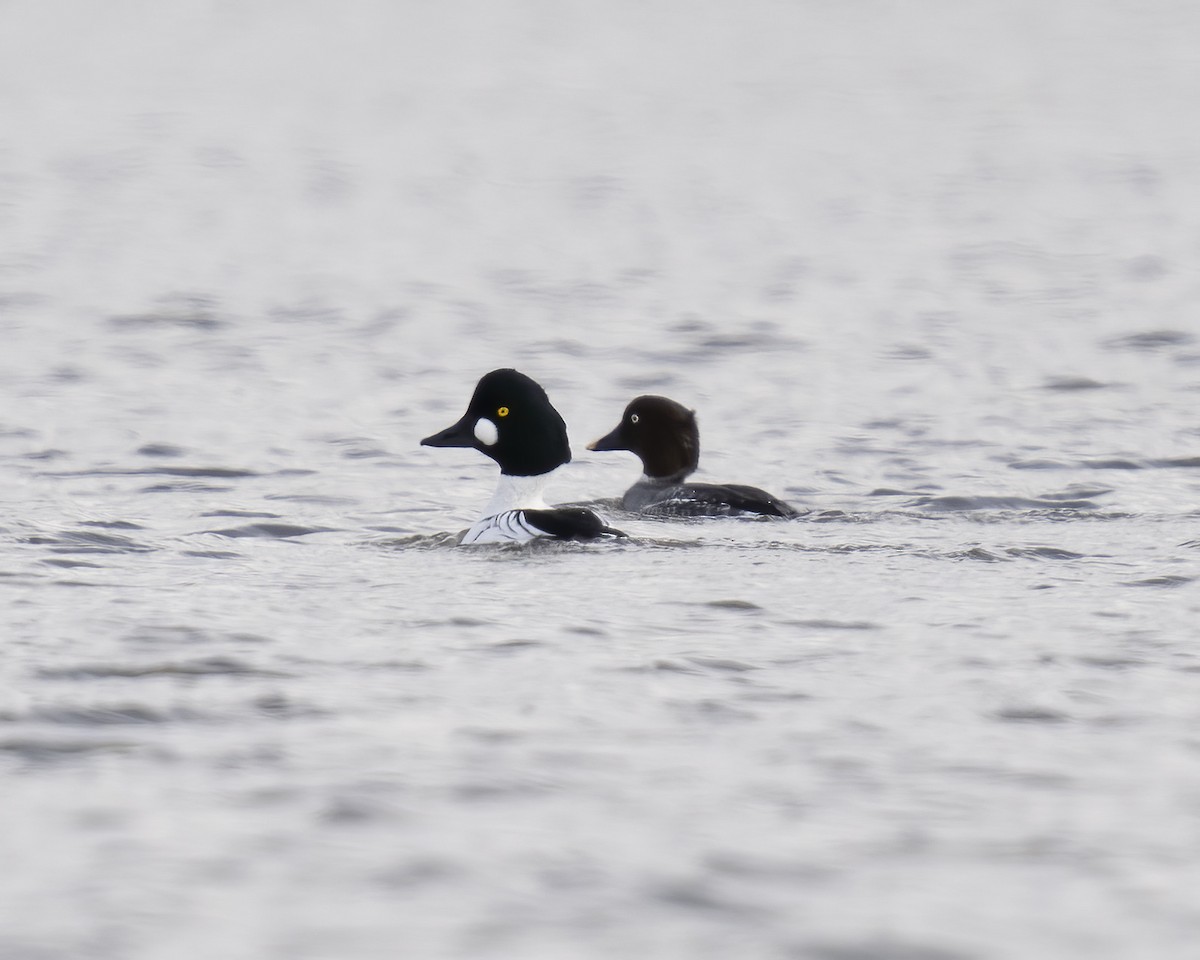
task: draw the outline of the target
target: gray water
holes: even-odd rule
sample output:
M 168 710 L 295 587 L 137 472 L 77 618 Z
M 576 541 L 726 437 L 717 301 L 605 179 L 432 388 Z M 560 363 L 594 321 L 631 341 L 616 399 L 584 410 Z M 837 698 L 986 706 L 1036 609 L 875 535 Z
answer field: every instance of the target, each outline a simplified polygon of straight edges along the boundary
M 96 3 L 0 3 L 0 956 L 7 960 L 365 960 L 369 958 L 777 958 L 877 960 L 1194 957 L 1200 937 L 1200 273 L 1200 9 L 1185 0 L 769 3 Z M 620 545 L 457 549 L 452 543 L 490 496 L 496 469 L 475 452 L 420 448 L 417 440 L 457 419 L 481 373 L 511 364 L 542 382 L 570 425 L 576 460 L 556 475 L 551 500 L 594 502 L 634 538 Z M 640 392 L 664 393 L 699 409 L 702 479 L 760 484 L 809 512 L 796 521 L 655 522 L 621 514 L 614 502 L 639 472 L 632 456 L 585 451 Z

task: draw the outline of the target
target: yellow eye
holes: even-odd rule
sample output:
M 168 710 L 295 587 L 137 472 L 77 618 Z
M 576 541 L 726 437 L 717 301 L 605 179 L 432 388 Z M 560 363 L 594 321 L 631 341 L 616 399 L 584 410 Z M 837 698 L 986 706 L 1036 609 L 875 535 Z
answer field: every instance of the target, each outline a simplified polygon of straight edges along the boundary
M 502 418 L 508 416 L 509 412 L 509 408 L 505 406 L 501 406 L 497 411 L 498 416 Z

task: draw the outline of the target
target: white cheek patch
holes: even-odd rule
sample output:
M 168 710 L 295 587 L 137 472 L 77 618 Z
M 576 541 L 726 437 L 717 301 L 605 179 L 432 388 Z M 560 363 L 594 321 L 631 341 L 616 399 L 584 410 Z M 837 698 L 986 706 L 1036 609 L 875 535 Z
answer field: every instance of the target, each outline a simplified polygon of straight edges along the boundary
M 485 418 L 481 418 L 476 421 L 473 430 L 474 436 L 482 443 L 486 446 L 491 446 L 496 444 L 498 440 L 498 429 L 495 423 L 489 419 Z

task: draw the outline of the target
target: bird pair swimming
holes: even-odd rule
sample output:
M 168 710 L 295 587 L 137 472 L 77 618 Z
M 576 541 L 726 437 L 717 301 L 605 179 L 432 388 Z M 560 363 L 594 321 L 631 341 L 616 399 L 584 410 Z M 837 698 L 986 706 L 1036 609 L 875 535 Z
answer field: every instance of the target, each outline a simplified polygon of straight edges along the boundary
M 502 470 L 496 492 L 480 518 L 466 533 L 460 543 L 523 542 L 535 539 L 588 540 L 626 536 L 586 507 L 548 507 L 542 494 L 550 472 L 572 460 L 565 423 L 539 384 L 514 369 L 499 369 L 486 374 L 479 382 L 463 417 L 451 426 L 420 441 L 425 446 L 474 448 L 495 460 Z M 699 440 L 694 412 L 667 398 L 642 395 L 628 405 L 617 428 L 588 447 L 594 451 L 627 450 L 641 458 L 645 474 L 622 498 L 623 509 L 659 516 L 728 516 L 748 513 L 787 518 L 799 515 L 791 506 L 757 488 L 740 485 L 692 484 L 683 482 L 698 466 Z

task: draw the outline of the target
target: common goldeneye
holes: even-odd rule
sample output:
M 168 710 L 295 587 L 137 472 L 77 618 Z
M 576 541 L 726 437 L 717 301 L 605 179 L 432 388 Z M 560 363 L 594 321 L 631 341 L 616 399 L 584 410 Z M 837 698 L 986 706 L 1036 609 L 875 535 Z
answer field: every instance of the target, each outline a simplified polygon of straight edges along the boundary
M 799 512 L 785 502 L 756 487 L 733 484 L 684 483 L 685 478 L 697 469 L 699 454 L 699 435 L 694 411 L 666 397 L 643 395 L 628 403 L 618 427 L 587 447 L 594 451 L 626 450 L 635 453 L 643 462 L 644 476 L 623 495 L 622 505 L 625 510 L 668 516 L 693 517 L 751 514 L 788 518 L 799 516 Z
M 564 421 L 537 382 L 513 369 L 497 369 L 481 377 L 464 416 L 453 425 L 420 441 L 422 445 L 437 447 L 463 447 L 476 449 L 495 460 L 502 470 L 495 493 L 480 519 L 467 531 L 460 543 L 524 542 L 539 538 L 566 540 L 591 540 L 603 537 L 624 537 L 624 533 L 610 527 L 596 514 L 584 508 L 548 507 L 541 494 L 551 472 L 572 460 Z

